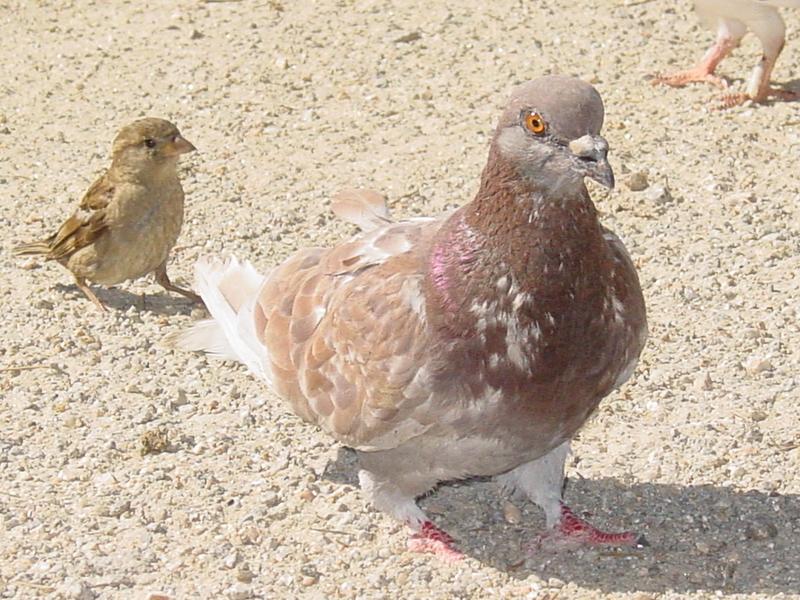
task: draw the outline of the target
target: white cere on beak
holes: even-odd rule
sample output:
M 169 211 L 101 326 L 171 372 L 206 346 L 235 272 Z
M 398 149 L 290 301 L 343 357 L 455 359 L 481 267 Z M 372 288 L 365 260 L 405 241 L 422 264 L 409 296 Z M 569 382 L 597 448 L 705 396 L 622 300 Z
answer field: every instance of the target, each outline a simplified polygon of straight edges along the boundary
M 575 155 L 581 158 L 588 158 L 596 160 L 601 160 L 606 157 L 609 149 L 607 141 L 600 136 L 590 135 L 587 134 L 570 142 L 569 147 L 570 151 Z

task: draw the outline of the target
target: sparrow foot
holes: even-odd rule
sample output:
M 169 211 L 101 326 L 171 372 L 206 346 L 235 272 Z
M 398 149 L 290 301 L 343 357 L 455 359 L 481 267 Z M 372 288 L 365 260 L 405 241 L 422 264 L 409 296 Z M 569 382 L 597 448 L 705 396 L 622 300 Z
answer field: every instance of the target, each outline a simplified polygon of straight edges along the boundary
M 200 296 L 193 292 L 180 287 L 172 283 L 167 274 L 165 261 L 155 270 L 155 279 L 158 284 L 162 286 L 165 290 L 177 293 L 187 298 L 195 303 L 204 304 L 202 299 Z
M 102 312 L 106 312 L 108 310 L 101 300 L 94 293 L 86 282 L 86 278 L 75 276 L 76 285 L 93 304 Z
M 640 548 L 650 546 L 643 535 L 632 532 L 611 533 L 600 530 L 575 514 L 569 507 L 562 503 L 560 521 L 554 529 L 536 537 L 529 549 L 532 553 L 542 549 L 547 545 L 559 549 L 570 549 L 582 546 L 593 546 L 632 547 Z
M 423 552 L 432 553 L 448 561 L 458 561 L 464 558 L 464 555 L 454 547 L 455 541 L 450 535 L 430 521 L 425 521 L 422 525 L 420 531 L 411 535 L 408 542 L 408 550 L 415 552 Z

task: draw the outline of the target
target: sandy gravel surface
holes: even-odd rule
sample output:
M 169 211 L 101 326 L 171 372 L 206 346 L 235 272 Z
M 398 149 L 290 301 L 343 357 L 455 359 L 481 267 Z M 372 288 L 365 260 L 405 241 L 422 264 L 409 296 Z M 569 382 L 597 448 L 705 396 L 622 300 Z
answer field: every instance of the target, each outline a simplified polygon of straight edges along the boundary
M 710 111 L 711 88 L 653 89 L 646 74 L 694 62 L 712 40 L 689 10 L 689 2 L 600 0 L 414 2 L 367 0 L 179 2 L 0 1 L 0 296 L 3 310 L 0 367 L 0 597 L 7 598 L 198 598 L 551 598 L 800 597 L 800 313 L 800 103 Z M 573 446 L 566 499 L 601 526 L 642 530 L 653 545 L 643 551 L 620 553 L 589 551 L 529 555 L 523 548 L 544 525 L 536 506 L 504 500 L 487 480 L 445 486 L 422 502 L 470 557 L 456 565 L 405 552 L 405 528 L 367 506 L 356 486 L 353 456 L 292 415 L 241 367 L 165 349 L 160 339 L 203 314 L 146 279 L 97 293 L 113 310 L 98 315 L 59 266 L 9 255 L 12 245 L 51 233 L 107 162 L 111 141 L 119 126 L 144 115 L 169 117 L 200 150 L 182 163 L 188 217 L 170 268 L 174 279 L 188 284 L 195 259 L 202 254 L 234 253 L 266 268 L 303 245 L 329 243 L 353 232 L 328 214 L 329 197 L 342 186 L 370 185 L 387 193 L 396 216 L 434 213 L 467 201 L 474 194 L 494 121 L 512 85 L 550 71 L 577 75 L 596 83 L 608 107 L 605 131 L 621 186 L 611 194 L 592 189 L 605 222 L 624 238 L 638 265 L 650 312 L 651 337 L 634 380 L 607 400 Z M 800 87 L 800 11 L 785 11 L 790 35 L 775 80 Z M 740 88 L 761 50 L 750 36 L 721 70 Z M 644 172 L 647 189 L 632 192 L 624 183 Z

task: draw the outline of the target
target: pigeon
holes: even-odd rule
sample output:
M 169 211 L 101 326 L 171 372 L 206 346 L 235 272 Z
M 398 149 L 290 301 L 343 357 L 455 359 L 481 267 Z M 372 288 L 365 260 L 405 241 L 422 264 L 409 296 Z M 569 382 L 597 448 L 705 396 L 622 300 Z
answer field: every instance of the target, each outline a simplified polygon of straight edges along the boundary
M 360 485 L 375 506 L 411 528 L 410 548 L 458 560 L 462 555 L 455 540 L 432 521 L 415 502 L 441 482 L 480 476 L 496 476 L 503 489 L 523 492 L 544 510 L 547 528 L 544 540 L 634 546 L 645 541 L 637 533 L 605 533 L 579 518 L 560 498 L 570 441 L 605 397 L 631 376 L 646 339 L 645 306 L 636 270 L 620 238 L 601 225 L 584 181 L 586 177 L 613 188 L 614 174 L 607 159 L 608 143 L 600 134 L 605 112 L 600 95 L 591 85 L 570 76 L 545 76 L 516 87 L 494 133 L 476 197 L 461 208 L 441 216 L 393 220 L 380 193 L 364 190 L 342 192 L 331 204 L 335 213 L 363 231 L 335 247 L 302 249 L 266 274 L 237 259 L 201 259 L 196 266 L 196 287 L 213 317 L 168 335 L 168 345 L 242 362 L 298 414 L 358 453 Z
M 694 82 L 705 82 L 720 88 L 727 88 L 727 82 L 714 74 L 718 64 L 736 48 L 749 29 L 759 38 L 763 48 L 762 57 L 752 73 L 744 92 L 736 93 L 726 93 L 722 98 L 722 108 L 729 108 L 750 101 L 761 103 L 772 97 L 782 100 L 800 100 L 800 92 L 774 88 L 770 86 L 770 77 L 776 61 L 784 46 L 785 38 L 785 24 L 777 7 L 800 7 L 800 0 L 695 0 L 695 8 L 701 18 L 709 27 L 717 31 L 717 40 L 697 65 L 691 69 L 670 74 L 659 74 L 654 77 L 653 82 L 678 87 Z
M 183 295 L 195 302 L 200 302 L 199 296 L 172 283 L 167 275 L 166 266 L 169 253 L 178 238 L 183 223 L 184 195 L 177 173 L 178 156 L 196 150 L 169 121 L 157 118 L 143 118 L 123 127 L 113 141 L 111 166 L 90 187 L 83 197 L 78 208 L 54 234 L 43 240 L 19 245 L 13 251 L 20 255 L 44 255 L 47 260 L 55 260 L 72 272 L 78 287 L 100 310 L 107 310 L 87 284 L 87 280 L 109 286 L 153 272 L 158 283 L 166 289 Z

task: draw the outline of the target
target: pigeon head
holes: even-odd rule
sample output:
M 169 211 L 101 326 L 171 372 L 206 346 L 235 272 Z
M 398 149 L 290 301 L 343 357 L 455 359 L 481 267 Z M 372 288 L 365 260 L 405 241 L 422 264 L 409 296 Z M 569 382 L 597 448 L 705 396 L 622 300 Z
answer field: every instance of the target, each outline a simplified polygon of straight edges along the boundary
M 121 129 L 113 143 L 112 151 L 114 162 L 122 162 L 127 166 L 142 169 L 147 169 L 169 163 L 175 164 L 177 157 L 181 154 L 194 151 L 195 147 L 182 136 L 176 126 L 167 120 L 156 118 L 145 118 L 133 122 Z
M 576 78 L 554 75 L 539 78 L 525 83 L 513 90 L 509 103 L 502 115 L 495 134 L 494 143 L 502 156 L 514 166 L 519 174 L 540 189 L 551 192 L 557 192 L 583 185 L 583 178 L 588 177 L 609 188 L 614 187 L 614 174 L 607 159 L 608 143 L 599 133 L 604 119 L 604 107 L 600 96 L 594 87 Z

